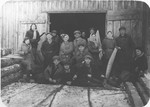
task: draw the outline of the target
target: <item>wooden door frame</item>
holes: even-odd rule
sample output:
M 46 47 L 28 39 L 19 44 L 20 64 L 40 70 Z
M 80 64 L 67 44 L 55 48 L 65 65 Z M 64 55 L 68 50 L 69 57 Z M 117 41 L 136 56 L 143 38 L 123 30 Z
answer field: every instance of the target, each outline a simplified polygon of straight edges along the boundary
M 49 32 L 50 32 L 50 23 L 51 25 L 50 19 L 50 15 L 48 14 L 55 13 L 61 13 L 59 14 L 63 13 L 61 14 L 65 13 L 69 13 L 67 14 L 72 13 L 104 13 L 105 15 L 105 35 L 107 31 L 107 14 L 108 16 L 107 12 L 108 14 L 107 10 L 78 10 L 70 11 L 66 11 L 62 10 L 64 11 L 47 11 L 47 13 L 46 11 L 47 17 L 46 21 L 47 19 L 46 27 L 46 31 Z

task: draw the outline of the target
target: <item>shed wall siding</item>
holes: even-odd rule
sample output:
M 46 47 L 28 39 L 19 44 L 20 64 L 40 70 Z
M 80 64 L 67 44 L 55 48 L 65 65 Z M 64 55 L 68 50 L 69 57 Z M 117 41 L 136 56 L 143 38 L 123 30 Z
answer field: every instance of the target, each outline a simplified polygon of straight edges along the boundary
M 97 13 L 105 12 L 107 13 L 106 24 L 106 32 L 110 30 L 113 32 L 116 38 L 119 34 L 118 30 L 120 26 L 124 26 L 127 28 L 127 32 L 132 36 L 136 45 L 142 45 L 142 30 L 142 20 L 143 2 L 132 1 L 104 0 L 106 1 L 98 0 L 29 0 L 13 0 L 5 3 L 2 8 L 2 48 L 10 48 L 15 49 L 12 51 L 16 52 L 21 44 L 27 30 L 29 30 L 31 23 L 36 23 L 40 34 L 47 31 L 48 29 L 49 24 L 50 24 L 48 19 L 47 21 L 47 13 L 56 13 L 56 12 L 60 13 L 71 12 L 69 13 L 76 12 L 99 12 Z

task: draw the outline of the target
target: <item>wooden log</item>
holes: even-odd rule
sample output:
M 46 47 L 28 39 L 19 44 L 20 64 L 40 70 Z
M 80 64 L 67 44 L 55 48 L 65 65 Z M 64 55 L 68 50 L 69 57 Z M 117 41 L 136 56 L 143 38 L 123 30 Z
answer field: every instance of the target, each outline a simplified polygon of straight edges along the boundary
M 21 59 L 15 58 L 8 58 L 4 57 L 2 58 L 1 59 L 1 66 L 2 68 L 8 66 L 15 64 L 16 64 L 20 63 Z
M 15 64 L 7 67 L 2 68 L 1 71 L 1 76 L 3 79 L 3 77 L 17 72 L 21 70 L 21 68 L 19 64 Z
M 13 73 L 9 75 L 2 78 L 1 79 L 1 87 L 3 87 L 14 82 L 18 81 L 22 76 L 21 71 L 18 72 L 14 73 Z
M 134 87 L 132 83 L 128 82 L 127 82 L 124 84 L 126 89 L 126 93 L 127 93 L 131 102 L 130 102 L 132 105 L 132 107 L 143 107 L 143 103 L 135 87 Z
M 38 104 L 43 102 L 48 98 L 52 98 L 55 92 L 60 86 L 61 85 L 53 85 L 37 84 L 39 85 L 34 85 L 36 86 L 29 88 L 31 89 L 25 89 L 27 90 L 23 91 L 12 97 L 9 97 L 7 101 L 4 101 L 4 103 L 6 106 L 17 107 L 37 107 L 37 106 Z M 45 106 L 44 107 L 47 105 L 48 106 L 50 106 L 46 104 L 44 105 L 38 106 L 39 107 Z M 48 101 L 51 102 L 51 100 Z
M 134 84 L 142 100 L 145 106 L 148 102 L 149 101 L 149 97 L 145 90 L 143 86 L 140 86 L 142 85 L 138 82 L 137 82 Z
M 148 96 L 150 97 L 150 80 L 146 79 L 148 78 L 142 77 L 138 79 L 140 80 L 139 81 L 141 85 L 145 90 Z
M 111 72 L 112 66 L 114 62 L 117 52 L 117 50 L 119 49 L 115 48 L 108 62 L 106 72 L 105 77 L 108 79 Z
M 88 94 L 87 88 L 82 87 L 70 86 L 64 86 L 62 90 L 58 93 L 56 94 L 55 98 L 52 103 L 51 107 L 89 107 L 88 98 L 87 92 Z
M 125 94 L 123 93 L 125 92 L 112 90 L 107 90 L 101 89 L 103 90 L 99 89 L 92 89 L 91 87 L 90 92 L 90 100 L 92 104 L 92 107 L 130 107 L 130 106 L 127 99 Z
M 5 56 L 11 54 L 12 53 L 12 49 L 4 48 L 2 49 L 1 50 L 1 56 Z

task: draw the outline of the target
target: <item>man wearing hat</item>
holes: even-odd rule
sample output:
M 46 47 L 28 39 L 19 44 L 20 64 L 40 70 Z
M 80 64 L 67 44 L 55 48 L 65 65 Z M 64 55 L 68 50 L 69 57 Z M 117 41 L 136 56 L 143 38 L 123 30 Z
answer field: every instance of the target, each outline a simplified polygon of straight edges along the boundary
M 70 60 L 69 62 L 65 62 L 63 65 L 64 74 L 63 75 L 63 83 L 69 85 L 71 85 L 73 81 L 73 76 L 74 76 L 76 71 L 75 67 Z
M 72 61 L 76 63 L 77 66 L 79 64 L 80 66 L 80 62 L 81 64 L 83 60 L 85 55 L 88 54 L 90 54 L 88 51 L 87 47 L 83 44 L 79 44 L 76 50 L 77 51 L 74 51 L 72 60 L 74 60 Z
M 77 31 L 74 31 L 74 35 L 75 39 L 73 45 L 74 43 L 74 50 L 76 51 L 78 47 L 78 45 L 82 44 L 86 46 L 86 40 L 82 38 L 81 37 L 81 32 L 79 30 L 75 30 Z
M 122 26 L 122 27 L 119 28 L 120 35 L 118 35 L 120 36 L 116 38 L 116 46 L 120 48 L 119 49 L 117 53 L 115 63 L 114 61 L 113 71 L 113 75 L 115 75 L 115 77 L 120 78 L 117 80 L 121 81 L 125 81 L 124 80 L 121 76 L 123 73 L 127 72 L 131 72 L 131 68 L 133 60 L 134 44 L 134 42 L 132 40 L 131 35 L 130 37 L 127 33 L 126 35 L 126 28 Z
M 56 30 L 52 30 L 51 33 L 51 34 L 53 37 L 54 42 L 56 42 L 57 46 L 57 54 L 58 54 L 60 46 L 61 38 L 57 35 L 57 31 Z
M 45 78 L 49 83 L 51 83 L 56 84 L 61 82 L 62 80 L 63 71 L 63 67 L 60 63 L 60 59 L 59 56 L 54 56 L 53 59 L 53 63 L 50 67 L 50 65 L 46 68 L 44 72 Z
M 75 77 L 74 80 L 75 78 L 74 83 L 76 85 L 81 85 L 88 86 L 86 85 L 90 86 L 88 85 L 93 86 L 101 86 L 103 82 L 102 79 L 100 82 L 100 79 L 99 81 L 97 77 L 99 76 L 100 78 L 100 73 L 98 73 L 96 72 L 100 69 L 97 68 L 99 67 L 94 64 L 92 56 L 90 54 L 86 54 L 88 55 L 85 55 L 84 60 L 82 63 L 80 68 L 78 68 L 76 75 L 73 77 Z

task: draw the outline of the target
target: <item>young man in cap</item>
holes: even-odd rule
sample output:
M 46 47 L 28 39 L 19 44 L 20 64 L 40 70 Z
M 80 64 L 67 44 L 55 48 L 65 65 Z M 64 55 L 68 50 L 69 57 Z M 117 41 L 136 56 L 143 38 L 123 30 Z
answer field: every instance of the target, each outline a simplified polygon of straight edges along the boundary
M 53 62 L 52 66 L 48 66 L 45 70 L 44 72 L 45 78 L 48 82 L 52 83 L 57 84 L 62 82 L 62 75 L 64 74 L 63 70 L 63 66 L 60 64 L 60 60 L 59 56 L 54 56 L 53 58 Z
M 57 48 L 57 55 L 59 52 L 60 47 L 61 39 L 57 34 L 57 31 L 56 30 L 52 30 L 51 34 L 53 37 L 53 41 L 56 42 Z
M 84 60 L 81 65 L 80 68 L 79 67 L 75 76 L 74 74 L 73 80 L 74 78 L 74 83 L 75 85 L 79 85 L 88 86 L 86 85 L 91 86 L 102 86 L 103 82 L 103 80 L 97 79 L 101 76 L 101 72 L 100 74 L 98 66 L 95 65 L 93 61 L 93 58 L 91 57 L 92 56 L 87 54 L 84 58 Z
M 86 40 L 82 38 L 81 37 L 81 32 L 78 30 L 74 31 L 74 33 L 75 39 L 73 43 L 74 45 L 74 51 L 76 51 L 79 45 L 82 44 L 86 46 Z
M 72 66 L 71 62 L 66 62 L 65 64 L 64 62 L 63 68 L 64 72 L 63 77 L 63 83 L 69 85 L 71 85 L 73 81 L 73 77 L 75 74 L 75 69 L 73 65 Z

